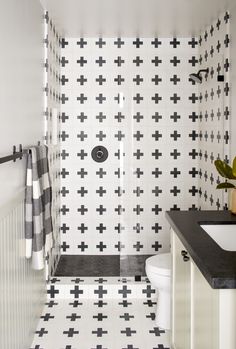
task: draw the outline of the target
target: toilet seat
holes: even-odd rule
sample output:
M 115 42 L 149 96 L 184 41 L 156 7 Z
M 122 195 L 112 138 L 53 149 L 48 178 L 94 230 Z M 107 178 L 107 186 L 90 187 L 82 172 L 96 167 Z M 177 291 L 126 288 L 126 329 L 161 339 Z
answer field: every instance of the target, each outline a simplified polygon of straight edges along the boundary
M 155 255 L 151 257 L 149 257 L 146 261 L 146 267 L 148 267 L 149 271 L 156 274 L 166 276 L 170 276 L 171 272 L 171 253 L 160 253 L 162 254 Z

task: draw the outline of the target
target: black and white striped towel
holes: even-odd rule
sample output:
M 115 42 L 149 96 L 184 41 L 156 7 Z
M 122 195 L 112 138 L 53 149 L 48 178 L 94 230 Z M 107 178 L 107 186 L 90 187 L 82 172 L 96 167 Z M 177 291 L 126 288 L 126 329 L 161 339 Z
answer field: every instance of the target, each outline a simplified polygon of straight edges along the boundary
M 52 196 L 52 192 L 49 175 L 48 156 L 48 150 L 46 146 L 43 145 L 30 148 L 28 153 L 27 160 L 26 188 L 25 209 L 25 227 L 26 249 L 26 258 L 32 258 L 32 265 L 33 269 L 40 270 L 44 268 L 45 264 L 45 257 L 52 247 L 53 243 L 52 228 L 51 206 Z

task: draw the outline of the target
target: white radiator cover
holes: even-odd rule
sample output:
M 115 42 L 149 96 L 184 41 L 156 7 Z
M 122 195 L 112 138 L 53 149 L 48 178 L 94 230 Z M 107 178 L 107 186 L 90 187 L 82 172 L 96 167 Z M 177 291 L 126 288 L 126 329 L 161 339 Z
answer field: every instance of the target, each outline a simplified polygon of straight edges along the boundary
M 29 349 L 45 300 L 46 293 L 45 290 L 45 280 L 43 271 L 36 271 L 31 268 L 31 260 L 26 260 L 25 255 L 24 224 L 24 191 L 16 195 L 15 198 L 0 208 L 0 348 L 9 349 Z

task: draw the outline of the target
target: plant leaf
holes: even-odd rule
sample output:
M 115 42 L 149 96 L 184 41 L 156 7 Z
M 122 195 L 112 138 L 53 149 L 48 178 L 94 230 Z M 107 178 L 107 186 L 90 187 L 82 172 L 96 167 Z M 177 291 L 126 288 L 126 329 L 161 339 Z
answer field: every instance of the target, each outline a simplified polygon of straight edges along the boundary
M 233 161 L 232 169 L 233 173 L 233 174 L 236 178 L 236 156 Z
M 216 188 L 219 189 L 224 189 L 235 188 L 235 187 L 232 183 L 226 182 L 218 184 Z
M 224 177 L 228 179 L 236 179 L 236 176 L 233 175 L 233 171 L 231 167 L 225 162 L 221 160 L 216 160 L 214 163 L 216 167 L 217 170 L 222 177 Z

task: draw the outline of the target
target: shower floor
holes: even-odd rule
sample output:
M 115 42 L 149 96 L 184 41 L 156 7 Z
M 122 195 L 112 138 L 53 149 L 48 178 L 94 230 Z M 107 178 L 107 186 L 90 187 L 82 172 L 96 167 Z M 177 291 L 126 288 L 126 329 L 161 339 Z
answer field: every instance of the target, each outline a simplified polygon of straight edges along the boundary
M 57 276 L 91 276 L 95 277 L 104 276 L 106 277 L 111 276 L 145 276 L 145 261 L 151 255 L 131 255 L 127 256 L 113 255 L 105 255 L 101 256 L 93 255 L 61 255 L 61 256 L 54 275 Z

